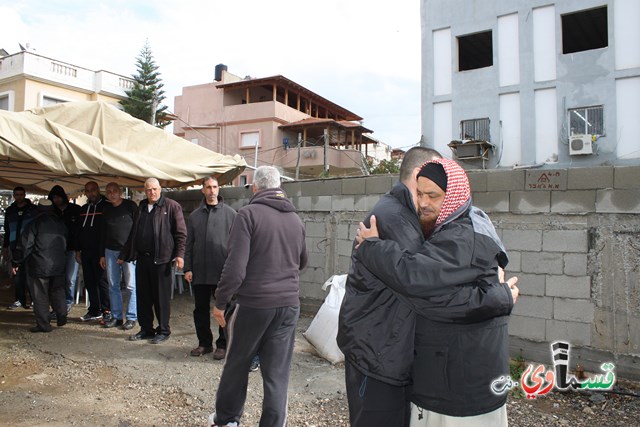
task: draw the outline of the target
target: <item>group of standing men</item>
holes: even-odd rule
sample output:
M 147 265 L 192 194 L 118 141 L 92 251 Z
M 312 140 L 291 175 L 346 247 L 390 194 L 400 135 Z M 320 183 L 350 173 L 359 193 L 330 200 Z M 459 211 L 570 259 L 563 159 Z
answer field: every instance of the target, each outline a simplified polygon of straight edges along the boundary
M 134 341 L 150 337 L 152 343 L 160 343 L 169 338 L 170 301 L 173 267 L 182 268 L 186 238 L 186 228 L 180 204 L 162 196 L 159 181 L 151 177 L 145 183 L 146 199 L 138 207 L 133 201 L 122 198 L 122 188 L 115 181 L 106 185 L 107 197 L 101 196 L 98 184 L 92 181 L 85 184 L 86 204 L 82 207 L 70 202 L 64 189 L 59 184 L 52 188 L 47 199 L 40 200 L 37 207 L 28 200 L 22 187 L 14 189 L 14 202 L 8 209 L 8 229 L 3 244 L 4 255 L 10 258 L 16 287 L 16 301 L 9 308 L 28 307 L 26 296 L 27 288 L 33 299 L 36 325 L 31 332 L 51 332 L 50 320 L 56 319 L 59 327 L 65 325 L 74 300 L 79 263 L 82 265 L 83 280 L 89 299 L 88 312 L 79 319 L 85 321 L 99 320 L 104 328 L 118 327 L 130 331 L 139 320 L 142 331 L 128 338 Z M 154 328 L 154 311 L 158 321 L 159 327 Z

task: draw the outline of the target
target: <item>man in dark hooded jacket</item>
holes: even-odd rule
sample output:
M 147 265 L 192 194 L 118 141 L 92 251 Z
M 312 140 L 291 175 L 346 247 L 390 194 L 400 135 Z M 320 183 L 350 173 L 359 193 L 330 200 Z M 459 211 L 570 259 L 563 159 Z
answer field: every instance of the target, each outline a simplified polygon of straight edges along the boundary
M 219 324 L 227 328 L 228 338 L 227 356 L 216 395 L 215 413 L 210 416 L 210 425 L 222 426 L 240 422 L 246 397 L 250 364 L 254 355 L 259 353 L 264 387 L 263 409 L 260 421 L 260 426 L 285 426 L 287 418 L 287 392 L 296 326 L 299 315 L 299 270 L 306 266 L 307 258 L 304 225 L 297 214 L 295 208 L 280 188 L 280 174 L 276 168 L 269 166 L 261 166 L 254 171 L 253 196 L 248 205 L 239 210 L 230 233 L 228 248 L 228 255 L 216 293 L 216 301 L 213 314 Z M 237 305 L 227 324 L 224 316 L 226 307 L 233 295 L 237 295 Z
M 357 239 L 360 245 L 355 255 L 356 259 L 394 291 L 404 295 L 417 313 L 411 399 L 413 403 L 411 421 L 411 426 L 444 425 L 449 421 L 452 425 L 507 426 L 506 395 L 495 395 L 490 384 L 500 377 L 508 375 L 508 317 L 519 292 L 513 283 L 505 289 L 503 303 L 483 308 L 483 300 L 489 287 L 499 279 L 499 268 L 507 266 L 507 256 L 493 226 L 485 214 L 471 206 L 470 187 L 465 171 L 452 160 L 437 159 L 425 164 L 418 174 L 417 196 L 422 229 L 427 238 L 418 252 L 414 254 L 405 251 L 394 241 L 377 239 L 376 218 L 372 217 L 370 230 L 361 222 Z M 434 301 L 446 301 L 447 311 L 456 311 L 466 295 L 475 290 L 481 293 L 472 299 L 481 316 L 467 323 L 455 323 L 455 319 L 429 309 Z
M 87 198 L 87 202 L 82 208 L 78 230 L 76 254 L 76 260 L 82 263 L 83 277 L 85 286 L 89 296 L 89 307 L 87 313 L 79 319 L 83 321 L 99 320 L 110 321 L 110 303 L 109 286 L 104 277 L 100 262 L 101 255 L 100 250 L 100 245 L 103 233 L 104 223 L 103 211 L 105 206 L 108 202 L 100 192 L 97 182 L 91 181 L 85 184 L 85 194 Z
M 50 191 L 48 197 L 53 203 L 55 213 L 63 219 L 68 231 L 67 246 L 65 254 L 66 261 L 65 272 L 65 290 L 67 309 L 67 315 L 70 311 L 74 302 L 79 264 L 76 259 L 76 254 L 75 252 L 77 243 L 76 239 L 81 211 L 80 205 L 70 202 L 64 188 L 59 185 L 54 185 Z
M 31 332 L 48 332 L 52 330 L 49 319 L 49 306 L 51 305 L 57 316 L 57 325 L 62 326 L 67 323 L 67 316 L 64 289 L 65 254 L 67 230 L 62 220 L 54 213 L 51 201 L 42 198 L 39 203 L 38 212 L 35 218 L 22 233 L 18 247 L 21 258 L 13 260 L 13 269 L 14 273 L 22 268 L 26 268 L 32 296 L 36 323 L 36 327 L 30 328 Z

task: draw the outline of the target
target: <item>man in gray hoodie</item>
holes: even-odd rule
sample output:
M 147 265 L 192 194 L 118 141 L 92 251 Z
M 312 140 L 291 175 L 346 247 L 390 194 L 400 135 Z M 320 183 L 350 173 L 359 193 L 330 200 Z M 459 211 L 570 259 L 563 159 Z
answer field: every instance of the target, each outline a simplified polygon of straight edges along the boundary
M 211 415 L 209 425 L 223 426 L 239 424 L 245 401 L 251 360 L 255 354 L 259 354 L 264 387 L 264 398 L 260 425 L 285 425 L 287 417 L 287 391 L 296 324 L 299 316 L 299 272 L 306 264 L 305 228 L 294 207 L 280 188 L 280 175 L 276 167 L 264 166 L 255 170 L 253 187 L 254 195 L 248 205 L 239 210 L 230 232 L 228 247 L 228 256 L 216 292 L 216 301 L 213 314 L 220 326 L 228 328 L 227 356 L 216 396 L 215 413 Z M 227 321 L 224 316 L 225 308 L 234 294 L 237 298 L 236 309 Z

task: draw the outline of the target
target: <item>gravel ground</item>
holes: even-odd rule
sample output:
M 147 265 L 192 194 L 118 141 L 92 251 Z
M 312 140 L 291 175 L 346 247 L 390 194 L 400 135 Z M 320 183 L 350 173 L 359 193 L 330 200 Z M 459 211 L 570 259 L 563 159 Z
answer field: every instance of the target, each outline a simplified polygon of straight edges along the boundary
M 72 321 L 48 334 L 32 334 L 28 330 L 33 324 L 32 311 L 21 309 L 14 311 L 0 310 L 0 426 L 15 426 L 45 425 L 50 426 L 204 426 L 212 405 L 223 362 L 213 360 L 210 354 L 199 358 L 189 357 L 188 351 L 197 344 L 193 327 L 191 297 L 186 293 L 173 299 L 171 323 L 173 332 L 170 340 L 160 345 L 127 341 L 128 332 L 116 329 L 102 329 L 95 323 L 82 323 L 76 319 L 86 311 L 82 304 L 72 309 Z M 301 335 L 312 321 L 303 315 L 298 326 L 289 391 L 289 426 L 348 426 L 348 413 L 343 381 L 344 367 L 340 364 L 334 366 L 317 356 L 314 350 Z M 640 426 L 640 398 L 611 394 L 553 393 L 534 400 L 511 396 L 508 405 L 510 426 Z M 251 372 L 243 425 L 258 425 L 262 393 L 261 376 Z M 615 389 L 640 395 L 640 383 L 620 382 Z M 1 289 L 0 306 L 5 308 L 12 300 L 13 290 Z

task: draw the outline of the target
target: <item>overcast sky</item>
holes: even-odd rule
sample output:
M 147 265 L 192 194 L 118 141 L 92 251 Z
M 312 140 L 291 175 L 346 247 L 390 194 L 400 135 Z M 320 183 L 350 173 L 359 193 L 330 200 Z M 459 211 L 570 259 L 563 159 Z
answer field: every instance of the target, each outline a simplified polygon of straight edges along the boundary
M 11 54 L 19 51 L 19 43 L 38 54 L 94 70 L 102 69 L 127 76 L 136 73 L 135 60 L 147 39 L 163 79 L 167 98 L 164 102 L 172 111 L 175 97 L 183 87 L 213 81 L 215 64 L 226 63 L 229 72 L 242 76 L 262 77 L 282 75 L 363 117 L 365 126 L 375 131 L 372 136 L 394 147 L 411 147 L 420 140 L 420 35 L 419 0 L 403 0 L 392 2 L 384 0 L 182 0 L 178 1 L 104 0 L 0 0 L 0 46 Z

